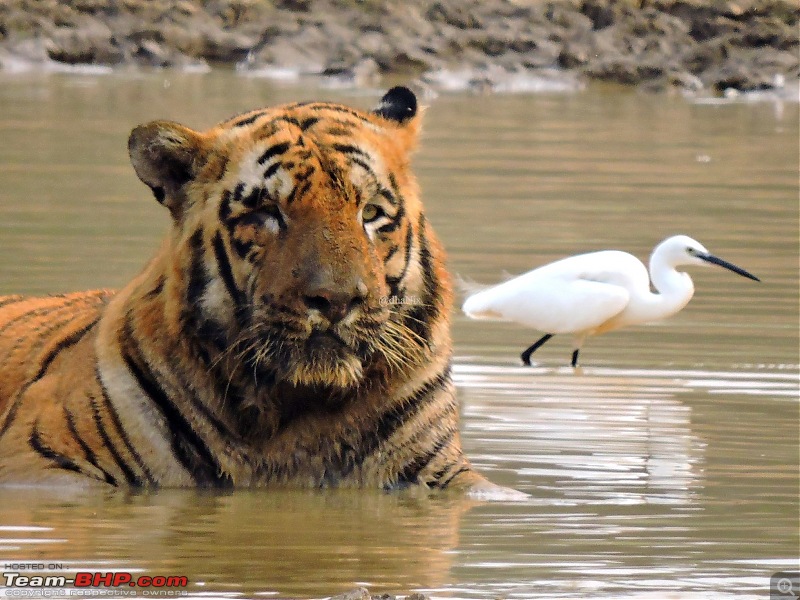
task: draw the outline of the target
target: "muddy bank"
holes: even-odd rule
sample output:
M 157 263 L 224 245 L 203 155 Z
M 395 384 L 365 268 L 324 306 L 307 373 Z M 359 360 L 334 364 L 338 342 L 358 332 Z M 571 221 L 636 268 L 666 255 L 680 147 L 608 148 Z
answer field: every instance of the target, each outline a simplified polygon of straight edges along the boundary
M 353 86 L 381 85 L 382 78 L 401 77 L 435 87 L 465 87 L 490 91 L 524 86 L 523 82 L 550 80 L 575 84 L 592 79 L 663 89 L 674 87 L 719 92 L 729 89 L 744 91 L 776 88 L 798 79 L 798 26 L 800 11 L 796 3 L 782 0 L 645 0 L 640 4 L 631 0 L 453 0 L 396 2 L 383 0 L 0 0 L 0 69 L 56 68 L 79 64 L 123 69 L 130 66 L 196 68 L 223 66 L 269 76 L 304 74 L 336 79 Z

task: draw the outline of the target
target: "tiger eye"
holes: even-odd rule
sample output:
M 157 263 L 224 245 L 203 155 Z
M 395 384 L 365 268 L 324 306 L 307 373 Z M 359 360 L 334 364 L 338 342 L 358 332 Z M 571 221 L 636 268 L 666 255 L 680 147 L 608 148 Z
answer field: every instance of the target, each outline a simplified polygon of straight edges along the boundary
M 364 222 L 368 222 L 376 219 L 379 213 L 379 208 L 374 204 L 368 204 L 363 207 L 362 213 L 362 218 Z

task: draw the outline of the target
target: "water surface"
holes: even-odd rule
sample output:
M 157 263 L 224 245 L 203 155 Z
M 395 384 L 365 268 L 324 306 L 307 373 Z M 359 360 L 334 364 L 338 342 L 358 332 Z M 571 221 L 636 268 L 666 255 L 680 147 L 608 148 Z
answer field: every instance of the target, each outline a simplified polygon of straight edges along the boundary
M 694 269 L 696 296 L 682 313 L 662 324 L 633 328 L 587 341 L 578 373 L 567 367 L 571 340 L 557 336 L 534 355 L 534 367 L 522 368 L 517 355 L 538 336 L 512 325 L 471 322 L 454 312 L 455 376 L 462 402 L 464 443 L 475 464 L 494 481 L 531 493 L 530 501 L 481 503 L 457 497 L 365 492 L 204 492 L 164 490 L 154 493 L 0 490 L 0 565 L 23 560 L 52 564 L 56 572 L 125 570 L 148 575 L 186 575 L 189 594 L 200 597 L 322 597 L 365 584 L 375 593 L 421 591 L 443 598 L 764 598 L 771 573 L 798 565 L 798 104 L 709 103 L 596 86 L 581 93 L 491 96 L 445 95 L 429 100 L 423 140 L 415 161 L 431 221 L 449 251 L 451 271 L 484 284 L 566 255 L 604 248 L 625 249 L 644 259 L 659 240 L 676 233 L 690 234 L 719 255 L 759 275 L 760 285 L 720 269 Z M 298 99 L 329 98 L 368 108 L 381 93 L 299 88 L 223 73 L 200 75 L 165 73 L 129 75 L 0 75 L 0 291 L 38 294 L 125 284 L 154 251 L 169 219 L 137 179 L 127 161 L 125 141 L 133 125 L 157 118 L 170 118 L 200 129 L 248 108 Z

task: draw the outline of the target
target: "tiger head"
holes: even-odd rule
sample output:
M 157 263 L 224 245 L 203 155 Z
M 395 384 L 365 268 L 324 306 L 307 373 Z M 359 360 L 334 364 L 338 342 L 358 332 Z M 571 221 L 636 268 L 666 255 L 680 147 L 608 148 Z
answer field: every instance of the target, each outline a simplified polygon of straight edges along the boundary
M 173 225 L 161 255 L 163 293 L 171 295 L 174 317 L 192 339 L 199 357 L 215 365 L 224 357 L 261 382 L 346 390 L 375 378 L 375 373 L 400 372 L 430 360 L 430 355 L 449 345 L 446 329 L 451 291 L 441 249 L 423 215 L 418 186 L 409 168 L 409 157 L 416 144 L 420 119 L 414 94 L 404 87 L 390 89 L 374 112 L 365 112 L 331 103 L 299 103 L 245 113 L 201 133 L 173 122 L 157 121 L 133 129 L 128 148 L 136 173 L 171 214 Z

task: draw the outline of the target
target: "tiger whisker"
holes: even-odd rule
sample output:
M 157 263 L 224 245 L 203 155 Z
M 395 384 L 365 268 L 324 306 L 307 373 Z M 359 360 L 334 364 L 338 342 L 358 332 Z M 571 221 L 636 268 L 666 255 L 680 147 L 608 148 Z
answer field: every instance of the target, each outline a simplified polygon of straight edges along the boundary
M 385 325 L 385 335 L 379 337 L 377 345 L 378 349 L 393 369 L 403 369 L 424 358 L 426 345 L 423 338 L 403 324 L 396 321 L 389 320 Z

